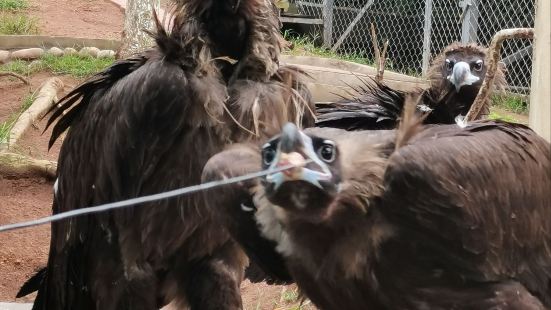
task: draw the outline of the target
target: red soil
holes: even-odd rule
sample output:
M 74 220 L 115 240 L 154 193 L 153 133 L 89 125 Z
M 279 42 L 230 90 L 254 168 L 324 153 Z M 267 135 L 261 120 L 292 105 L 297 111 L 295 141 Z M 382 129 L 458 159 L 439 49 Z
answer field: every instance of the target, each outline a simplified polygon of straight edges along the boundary
M 116 39 L 120 39 L 123 26 L 124 14 L 119 7 L 107 0 L 31 0 L 31 7 L 29 10 L 30 15 L 38 18 L 39 22 L 39 32 L 44 35 L 67 36 L 89 38 Z

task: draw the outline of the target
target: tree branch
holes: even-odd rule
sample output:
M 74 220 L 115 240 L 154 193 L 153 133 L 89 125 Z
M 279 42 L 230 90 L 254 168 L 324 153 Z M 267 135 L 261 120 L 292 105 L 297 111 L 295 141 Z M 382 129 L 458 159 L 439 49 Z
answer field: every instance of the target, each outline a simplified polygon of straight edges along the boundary
M 38 175 L 53 179 L 56 175 L 57 163 L 52 161 L 44 160 L 39 160 L 15 153 L 4 152 L 0 152 L 0 175 Z
M 0 77 L 5 76 L 11 76 L 16 78 L 20 80 L 27 85 L 31 84 L 30 83 L 26 78 L 21 75 L 11 72 L 4 71 L 0 71 Z
M 371 22 L 371 38 L 375 56 L 375 60 L 376 74 L 375 79 L 380 82 L 383 78 L 386 62 L 386 55 L 388 47 L 389 42 L 387 39 L 384 44 L 382 54 L 377 41 L 377 36 L 374 24 Z

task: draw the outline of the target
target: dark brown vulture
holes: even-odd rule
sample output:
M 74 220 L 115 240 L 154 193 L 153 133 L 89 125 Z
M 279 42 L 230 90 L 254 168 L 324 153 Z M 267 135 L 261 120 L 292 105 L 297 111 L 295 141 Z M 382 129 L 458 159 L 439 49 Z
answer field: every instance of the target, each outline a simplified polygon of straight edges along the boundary
M 464 128 L 452 124 L 423 128 L 406 120 L 399 131 L 347 131 L 329 128 L 316 128 L 300 131 L 289 123 L 280 134 L 260 148 L 249 144 L 237 145 L 213 157 L 205 168 L 205 175 L 216 175 L 216 169 L 228 175 L 295 164 L 297 168 L 271 175 L 246 185 L 255 194 L 256 216 L 265 237 L 277 242 L 277 249 L 284 257 L 291 274 L 305 295 L 322 309 L 545 309 L 551 306 L 551 146 L 526 126 L 494 121 L 477 121 Z
M 130 58 L 119 61 L 78 87 L 62 99 L 48 122 L 55 123 L 50 145 L 68 128 L 60 153 L 53 209 L 55 213 L 161 192 L 200 183 L 201 171 L 208 158 L 235 141 L 253 140 L 277 133 L 286 121 L 311 126 L 314 122 L 309 94 L 300 80 L 302 73 L 295 68 L 279 66 L 281 42 L 276 8 L 270 0 L 179 0 L 171 33 L 165 32 L 159 24 L 155 35 L 156 47 Z M 148 203 L 142 206 L 98 215 L 85 216 L 53 224 L 47 269 L 41 271 L 24 285 L 19 296 L 39 289 L 33 309 L 102 309 L 156 309 L 172 301 L 176 306 L 194 309 L 242 309 L 239 286 L 247 258 L 223 226 L 217 221 L 216 210 L 206 209 L 201 194 Z
M 450 124 L 455 123 L 457 117 L 465 117 L 478 93 L 486 74 L 487 66 L 485 65 L 486 49 L 475 44 L 466 44 L 454 43 L 447 47 L 433 60 L 427 75 L 430 85 L 429 89 L 414 91 L 421 94 L 421 99 L 417 107 L 420 113 L 428 113 L 425 124 Z M 364 81 L 364 85 L 356 88 L 357 98 L 329 104 L 317 104 L 317 110 L 318 116 L 317 127 L 330 127 L 351 130 L 367 129 L 368 130 L 396 128 L 400 117 L 404 108 L 404 104 L 407 93 L 393 89 L 381 83 Z M 504 67 L 501 63 L 495 75 L 494 89 L 502 89 L 506 84 Z M 488 114 L 488 110 L 483 113 Z

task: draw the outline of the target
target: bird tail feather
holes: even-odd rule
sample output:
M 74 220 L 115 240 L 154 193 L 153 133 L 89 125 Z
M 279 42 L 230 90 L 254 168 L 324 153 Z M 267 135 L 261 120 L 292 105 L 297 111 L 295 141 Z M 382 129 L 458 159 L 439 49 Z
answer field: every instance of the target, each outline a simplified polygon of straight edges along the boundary
M 395 146 L 396 150 L 404 146 L 418 133 L 422 131 L 423 127 L 423 123 L 425 119 L 428 115 L 428 113 L 421 114 L 417 112 L 416 108 L 420 99 L 420 95 L 413 95 L 411 94 L 406 96 L 404 104 L 404 108 L 398 128 Z
M 40 287 L 43 281 L 46 277 L 47 272 L 47 268 L 45 267 L 44 267 L 37 272 L 22 285 L 16 296 L 16 298 L 20 298 L 28 295 L 38 290 Z

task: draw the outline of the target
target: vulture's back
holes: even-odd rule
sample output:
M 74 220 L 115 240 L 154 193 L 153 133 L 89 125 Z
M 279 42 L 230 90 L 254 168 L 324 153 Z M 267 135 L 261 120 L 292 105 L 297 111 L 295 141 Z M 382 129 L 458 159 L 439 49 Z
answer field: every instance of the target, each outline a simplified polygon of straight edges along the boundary
M 391 266 L 396 267 L 390 274 L 399 274 L 400 278 L 381 276 L 381 286 L 394 286 L 396 294 L 408 292 L 412 304 L 431 299 L 445 301 L 448 296 L 451 306 L 463 289 L 508 281 L 517 281 L 547 306 L 551 306 L 551 154 L 550 145 L 531 130 L 521 125 L 490 121 L 473 123 L 463 130 L 454 125 L 431 127 L 415 136 L 391 156 L 385 175 L 385 192 L 381 210 L 399 231 L 394 238 L 381 248 L 386 260 L 380 263 L 380 272 Z M 493 295 L 495 287 L 489 287 L 488 294 Z

